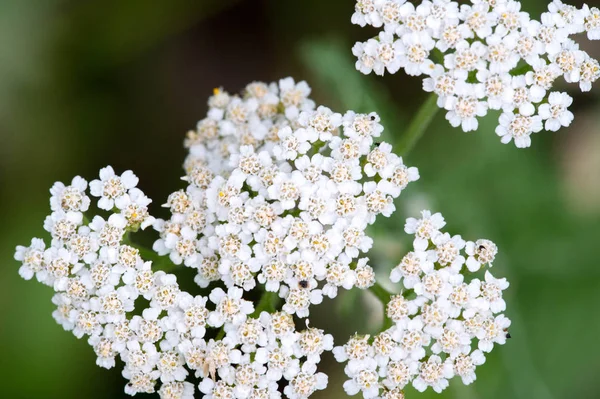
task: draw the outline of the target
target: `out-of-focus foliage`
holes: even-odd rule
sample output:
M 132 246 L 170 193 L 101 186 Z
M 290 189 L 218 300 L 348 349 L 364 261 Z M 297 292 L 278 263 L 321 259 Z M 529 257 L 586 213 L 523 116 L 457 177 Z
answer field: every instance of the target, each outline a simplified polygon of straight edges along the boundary
M 1 0 L 0 5 L 0 260 L 0 334 L 2 398 L 122 398 L 123 380 L 117 371 L 97 368 L 90 348 L 56 325 L 51 316 L 50 289 L 20 280 L 12 255 L 14 247 L 44 233 L 40 225 L 48 211 L 48 189 L 55 180 L 65 180 L 78 173 L 90 179 L 102 165 L 111 164 L 117 169 L 133 168 L 141 178 L 141 186 L 155 201 L 152 210 L 160 216 L 160 204 L 180 183 L 183 135 L 206 111 L 205 102 L 213 87 L 222 86 L 235 92 L 252 80 L 274 80 L 288 75 L 307 80 L 314 89 L 313 98 L 338 110 L 378 111 L 386 128 L 385 139 L 396 143 L 424 97 L 417 80 L 402 76 L 366 77 L 354 70 L 350 47 L 365 32 L 349 24 L 353 0 L 260 1 L 248 0 L 107 1 Z M 494 240 L 502 251 L 494 266 L 510 279 L 508 315 L 513 321 L 511 342 L 493 353 L 478 373 L 478 381 L 468 388 L 454 383 L 444 395 L 408 393 L 408 398 L 513 399 L 599 398 L 600 340 L 600 270 L 596 262 L 600 255 L 600 190 L 599 91 L 587 95 L 575 97 L 575 125 L 558 133 L 541 133 L 529 151 L 502 145 L 493 132 L 493 121 L 485 119 L 477 133 L 466 134 L 449 127 L 441 112 L 405 161 L 420 168 L 421 179 L 398 199 L 398 212 L 372 229 L 376 244 L 370 256 L 383 279 L 405 252 L 406 236 L 402 233 L 403 220 L 425 206 L 443 213 L 451 229 L 469 238 L 485 237 Z M 322 304 L 313 324 L 331 330 L 340 342 L 353 332 L 376 332 L 379 308 L 366 293 L 352 292 Z M 328 357 L 326 364 L 331 386 L 320 397 L 343 398 L 341 366 Z M 524 8 L 535 14 L 545 7 L 544 0 L 524 2 Z M 598 57 L 600 49 L 585 49 Z

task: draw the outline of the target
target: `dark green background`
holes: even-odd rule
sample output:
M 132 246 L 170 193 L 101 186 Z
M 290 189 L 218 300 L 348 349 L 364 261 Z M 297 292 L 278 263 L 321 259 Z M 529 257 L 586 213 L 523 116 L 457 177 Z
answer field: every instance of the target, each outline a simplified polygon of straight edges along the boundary
M 95 366 L 93 350 L 52 321 L 51 289 L 18 278 L 18 263 L 12 260 L 15 244 L 27 244 L 32 236 L 43 236 L 42 221 L 49 212 L 48 189 L 55 180 L 67 181 L 77 173 L 92 180 L 100 167 L 111 163 L 119 172 L 131 168 L 139 175 L 141 188 L 156 201 L 152 209 L 157 216 L 168 193 L 181 187 L 184 134 L 206 113 L 206 101 L 213 87 L 223 86 L 235 92 L 252 80 L 272 81 L 289 75 L 309 81 L 316 101 L 338 110 L 378 111 L 382 116 L 387 141 L 395 142 L 424 97 L 419 80 L 402 75 L 367 78 L 354 70 L 350 49 L 355 40 L 365 40 L 376 32 L 349 24 L 354 0 L 257 1 L 209 0 L 191 1 L 107 0 L 100 1 L 0 0 L 0 227 L 0 398 L 121 398 L 124 381 L 117 370 L 106 371 Z M 374 227 L 375 246 L 371 255 L 382 280 L 407 250 L 402 221 L 423 206 L 444 213 L 451 231 L 469 239 L 485 237 L 496 241 L 501 251 L 493 271 L 510 279 L 507 314 L 513 321 L 510 344 L 494 351 L 479 372 L 477 383 L 466 388 L 454 381 L 444 395 L 410 393 L 409 398 L 512 399 L 600 398 L 600 244 L 600 167 L 599 90 L 583 95 L 571 86 L 576 117 L 574 125 L 557 133 L 543 132 L 534 136 L 532 149 L 521 150 L 501 144 L 494 132 L 494 118 L 484 119 L 478 132 L 466 134 L 449 127 L 441 112 L 405 162 L 419 167 L 422 177 L 400 197 L 396 214 Z M 379 309 L 368 294 L 352 292 L 320 305 L 312 323 L 332 332 L 339 343 L 355 332 L 376 332 Z M 330 388 L 320 398 L 342 397 L 342 366 L 327 359 L 325 366 L 330 377 Z M 536 16 L 545 7 L 544 0 L 526 1 L 523 7 Z M 583 47 L 598 58 L 600 47 L 583 40 Z

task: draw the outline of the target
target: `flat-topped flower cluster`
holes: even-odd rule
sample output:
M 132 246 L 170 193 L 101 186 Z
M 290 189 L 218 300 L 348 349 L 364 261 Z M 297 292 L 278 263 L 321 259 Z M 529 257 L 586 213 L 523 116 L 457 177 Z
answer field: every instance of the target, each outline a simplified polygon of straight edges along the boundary
M 184 164 L 186 188 L 170 194 L 165 205 L 172 214 L 168 220 L 156 219 L 149 214 L 150 199 L 137 187 L 138 179 L 131 170 L 118 175 L 110 166 L 100 170 L 99 178 L 89 183 L 78 175 L 67 185 L 57 182 L 51 189 L 51 213 L 43 224 L 51 239 L 49 246 L 36 237 L 28 247 L 18 246 L 14 257 L 22 263 L 19 273 L 26 279 L 34 278 L 54 289 L 55 320 L 78 338 L 85 337 L 96 353 L 98 366 L 111 368 L 122 362 L 127 394 L 158 392 L 162 399 L 192 399 L 197 387 L 205 398 L 267 399 L 286 398 L 304 399 L 327 386 L 328 376 L 316 369 L 324 353 L 333 350 L 333 336 L 309 324 L 309 308 L 326 297 L 335 298 L 340 288 L 369 289 L 376 284 L 374 271 L 364 255 L 374 242 L 364 231 L 379 215 L 390 216 L 395 209 L 393 201 L 418 175 L 417 169 L 405 166 L 389 144 L 373 142 L 383 131 L 377 114 L 336 113 L 309 100 L 309 86 L 286 78 L 275 84 L 251 83 L 239 97 L 218 89 L 209 100 L 209 113 L 188 136 L 185 143 L 190 152 Z M 346 391 L 352 395 L 361 390 L 367 398 L 403 399 L 402 388 L 411 381 L 417 389 L 443 389 L 452 375 L 461 376 L 466 384 L 475 379 L 474 370 L 494 344 L 504 342 L 509 321 L 498 313 L 506 308 L 501 294 L 508 284 L 486 273 L 485 280 L 464 281 L 465 269 L 473 273 L 493 261 L 497 247 L 485 239 L 470 244 L 441 232 L 443 217 L 424 212 L 422 220 L 408 220 L 406 230 L 417 235 L 414 248 L 391 273 L 392 282 L 401 282 L 406 291 L 390 298 L 386 316 L 396 324 L 370 342 L 368 337 L 354 336 L 348 344 L 333 351 L 340 362 L 348 359 Z M 154 266 L 174 269 L 178 264 L 195 269 L 199 295 L 182 290 L 175 275 Z M 131 240 L 135 232 L 151 226 L 160 234 L 150 252 Z M 478 339 L 479 350 L 470 352 L 471 340 Z
M 359 256 L 371 248 L 372 239 L 365 234 L 366 227 L 375 221 L 377 215 L 389 216 L 395 209 L 393 201 L 409 183 L 419 178 L 417 169 L 406 167 L 388 143 L 373 144 L 383 130 L 377 114 L 360 114 L 350 111 L 342 115 L 322 106 L 314 110 L 314 103 L 306 98 L 310 90 L 304 82 L 296 84 L 289 77 L 276 84 L 253 83 L 246 87 L 243 97 L 233 96 L 219 89 L 209 101 L 210 109 L 206 118 L 200 121 L 196 131 L 189 133 L 186 144 L 191 151 L 185 163 L 187 188 L 170 194 L 167 204 L 173 216 L 168 220 L 154 223 L 161 236 L 153 246 L 160 255 L 169 255 L 172 261 L 198 270 L 196 281 L 202 288 L 214 281 L 223 281 L 227 287 L 239 287 L 246 291 L 254 289 L 258 283 L 267 291 L 276 292 L 285 300 L 284 311 L 302 317 L 309 316 L 309 305 L 321 303 L 323 295 L 334 298 L 340 288 L 369 288 L 376 278 L 367 258 Z
M 289 382 L 284 391 L 288 398 L 305 398 L 327 385 L 327 375 L 315 371 L 322 352 L 332 350 L 333 338 L 321 330 L 309 327 L 297 332 L 292 316 L 284 312 L 256 314 L 253 303 L 243 298 L 243 289 L 232 286 L 225 291 L 219 287 L 213 288 L 208 296 L 192 295 L 180 289 L 175 275 L 152 270 L 152 262 L 145 262 L 129 239 L 129 234 L 154 222 L 147 210 L 150 200 L 136 187 L 137 177 L 130 171 L 116 176 L 111 166 L 100 170 L 100 179 L 89 183 L 91 196 L 99 198 L 93 205 L 109 211 L 109 217 L 96 216 L 89 223 L 84 216 L 91 204 L 86 181 L 76 176 L 69 186 L 57 182 L 51 189 L 52 212 L 43 225 L 53 238 L 48 249 L 42 239 L 34 238 L 28 247 L 18 246 L 14 257 L 23 263 L 19 272 L 24 279 L 34 278 L 53 288 L 56 293 L 52 299 L 57 308 L 53 315 L 59 324 L 79 338 L 86 337 L 97 355 L 97 365 L 112 369 L 118 357 L 124 364 L 123 375 L 128 381 L 124 391 L 131 395 L 154 392 L 159 381 L 161 398 L 194 398 L 194 385 L 186 381 L 190 373 L 201 379 L 200 390 L 209 398 L 280 398 L 278 382 L 283 379 Z M 207 329 L 222 330 L 223 339 L 210 338 Z
M 475 368 L 485 362 L 484 354 L 491 351 L 494 345 L 501 345 L 506 342 L 510 320 L 500 313 L 507 309 L 501 293 L 510 285 L 505 279 L 495 279 L 489 271 L 485 271 L 484 279 L 472 278 L 473 274 L 491 266 L 497 253 L 497 246 L 489 240 L 481 239 L 474 242 L 466 242 L 458 235 L 453 236 L 440 230 L 446 224 L 440 213 L 432 214 L 424 210 L 420 219 L 409 218 L 405 226 L 405 232 L 415 235 L 414 248 L 390 274 L 390 281 L 402 284 L 404 292 L 392 296 L 386 307 L 387 317 L 394 323 L 391 328 L 375 336 L 355 335 L 344 345 L 333 349 L 338 362 L 347 362 L 345 371 L 350 379 L 343 385 L 349 396 L 362 392 L 364 398 L 398 398 L 402 389 L 410 383 L 421 393 L 429 387 L 439 393 L 449 385 L 448 380 L 456 376 L 468 385 L 476 379 Z
M 402 68 L 408 75 L 424 76 L 423 87 L 425 91 L 436 93 L 438 106 L 447 110 L 446 117 L 452 126 L 459 127 L 468 132 L 478 129 L 478 119 L 492 110 L 501 111 L 496 131 L 504 144 L 514 140 L 517 147 L 530 147 L 532 134 L 542 130 L 555 131 L 572 123 L 573 115 L 568 109 L 573 100 L 568 94 L 554 90 L 557 79 L 562 76 L 567 83 L 578 83 L 581 91 L 589 91 L 592 85 L 600 76 L 600 63 L 584 51 L 569 37 L 585 32 L 590 40 L 600 40 L 600 9 L 584 5 L 581 9 L 553 0 L 539 21 L 532 19 L 527 12 L 521 11 L 521 2 L 513 0 L 472 0 L 470 5 L 448 0 L 421 1 L 417 6 L 403 0 L 358 0 L 352 22 L 361 26 L 370 25 L 383 29 L 378 36 L 363 43 L 356 43 L 352 51 L 357 58 L 356 69 L 366 74 L 373 72 L 382 76 L 386 70 L 393 74 Z
M 51 214 L 43 225 L 53 238 L 48 248 L 42 239 L 33 239 L 29 247 L 19 246 L 14 257 L 21 262 L 20 275 L 27 279 L 35 278 L 54 289 L 55 320 L 79 338 L 86 337 L 96 353 L 98 366 L 110 368 L 122 360 L 127 394 L 158 392 L 162 398 L 193 398 L 195 389 L 189 378 L 200 378 L 199 390 L 208 398 L 277 398 L 283 396 L 290 398 L 306 398 L 327 385 L 327 376 L 316 369 L 323 352 L 333 349 L 333 337 L 305 322 L 307 329 L 297 330 L 293 316 L 307 317 L 309 305 L 321 302 L 323 294 L 335 298 L 338 288 L 367 288 L 375 282 L 373 270 L 359 254 L 368 250 L 373 241 L 363 232 L 379 213 L 388 216 L 394 211 L 393 201 L 410 182 L 419 178 L 416 168 L 407 168 L 386 143 L 374 145 L 373 139 L 383 131 L 377 114 L 335 113 L 308 100 L 309 86 L 287 78 L 277 84 L 251 83 L 240 98 L 218 89 L 210 99 L 208 115 L 185 140 L 191 152 L 185 163 L 187 188 L 170 194 L 166 204 L 173 216 L 167 221 L 153 218 L 147 210 L 151 200 L 137 187 L 138 179 L 130 170 L 118 176 L 110 166 L 100 170 L 100 178 L 89 183 L 76 176 L 69 186 L 58 182 L 51 188 Z M 131 238 L 132 234 L 151 225 L 161 234 L 154 247 L 159 255 L 169 255 L 170 261 L 197 269 L 197 285 L 210 291 L 204 296 L 182 292 L 175 275 L 154 269 Z M 265 311 L 244 297 L 246 292 L 257 289 L 276 293 L 286 300 L 280 310 Z

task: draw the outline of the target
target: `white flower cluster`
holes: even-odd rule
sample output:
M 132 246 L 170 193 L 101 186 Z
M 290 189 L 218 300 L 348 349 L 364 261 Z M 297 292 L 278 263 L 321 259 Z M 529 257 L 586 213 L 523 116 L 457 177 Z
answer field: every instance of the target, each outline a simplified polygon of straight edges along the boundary
M 186 143 L 190 153 L 185 163 L 187 188 L 170 194 L 166 204 L 173 216 L 168 220 L 157 220 L 155 227 L 161 235 L 152 248 L 162 255 L 169 255 L 172 262 L 197 269 L 196 282 L 203 288 L 215 281 L 223 281 L 227 288 L 238 287 L 246 291 L 253 290 L 259 282 L 266 291 L 277 292 L 285 301 L 283 311 L 302 317 L 309 316 L 309 305 L 321 303 L 323 295 L 334 298 L 340 288 L 368 288 L 375 282 L 373 270 L 360 255 L 372 247 L 372 239 L 365 234 L 365 229 L 380 213 L 388 217 L 395 209 L 393 201 L 409 183 L 419 178 L 417 169 L 406 167 L 388 143 L 373 143 L 383 129 L 376 114 L 358 114 L 350 111 L 342 115 L 322 106 L 317 108 L 307 97 L 311 90 L 305 82 L 296 83 L 290 78 L 271 84 L 256 82 L 247 86 L 242 96 L 231 95 L 220 89 L 210 98 L 208 116 L 198 123 L 197 130 L 189 133 Z
M 554 131 L 573 122 L 573 115 L 568 109 L 573 99 L 565 93 L 553 91 L 554 82 L 561 76 L 569 83 L 579 83 L 581 91 L 589 91 L 592 85 L 600 76 L 600 63 L 586 54 L 570 36 L 586 32 L 590 40 L 600 40 L 600 9 L 584 5 L 581 9 L 553 0 L 539 21 L 530 18 L 529 14 L 521 10 L 521 2 L 513 0 L 472 0 L 470 5 L 448 0 L 425 0 L 416 6 L 404 0 L 358 0 L 352 22 L 361 26 L 384 27 L 378 36 L 363 43 L 356 43 L 352 50 L 357 59 L 356 68 L 363 73 L 396 73 L 401 67 L 408 75 L 419 76 L 424 75 L 423 89 L 438 96 L 438 106 L 447 110 L 446 117 L 452 126 L 469 131 L 478 129 L 478 118 L 486 115 L 489 110 L 502 111 L 496 131 L 504 144 L 513 140 L 518 148 L 530 147 L 532 134 L 543 130 Z
M 333 352 L 338 362 L 347 362 L 345 371 L 350 379 L 343 385 L 349 396 L 362 392 L 364 398 L 403 398 L 402 389 L 410 383 L 419 391 L 424 391 L 429 387 L 439 393 L 447 387 L 449 378 L 460 377 L 465 385 L 476 380 L 475 368 L 485 362 L 484 353 L 490 352 L 495 344 L 501 345 L 506 342 L 510 320 L 500 313 L 507 307 L 501 295 L 509 285 L 506 279 L 497 279 L 487 270 L 483 279 L 471 278 L 473 274 L 491 266 L 498 249 L 491 241 L 483 239 L 467 243 L 458 235 L 452 236 L 439 230 L 446 224 L 441 214 L 423 211 L 420 219 L 409 218 L 405 226 L 405 232 L 415 235 L 414 250 L 408 253 L 391 273 L 390 281 L 403 284 L 404 292 L 392 296 L 386 308 L 387 316 L 395 325 L 374 337 L 355 335 L 345 345 L 334 348 Z
M 306 398 L 327 385 L 327 376 L 315 370 L 322 353 L 333 348 L 333 337 L 314 327 L 297 333 L 291 314 L 283 312 L 271 314 L 264 312 L 255 318 L 249 317 L 255 310 L 252 303 L 242 298 L 243 290 L 237 287 L 212 289 L 208 297 L 191 295 L 181 290 L 174 275 L 152 270 L 152 262 L 144 262 L 138 249 L 129 243 L 129 234 L 152 223 L 154 219 L 148 215 L 147 205 L 151 202 L 136 186 L 137 179 L 130 170 L 117 177 L 111 167 L 100 170 L 100 179 L 89 183 L 91 196 L 98 197 L 97 207 L 111 212 L 107 219 L 96 215 L 89 224 L 83 214 L 90 206 L 86 180 L 76 176 L 69 187 L 57 182 L 51 189 L 52 214 L 45 221 L 44 226 L 53 238 L 48 249 L 42 239 L 34 238 L 29 247 L 18 246 L 14 257 L 23 263 L 18 273 L 28 280 L 35 275 L 40 282 L 52 287 L 56 293 L 52 300 L 58 307 L 53 316 L 59 324 L 79 338 L 86 337 L 96 353 L 98 366 L 113 368 L 117 356 L 124 362 L 123 376 L 129 381 L 124 391 L 130 395 L 155 392 L 157 383 L 162 383 L 158 392 L 163 399 L 190 399 L 194 397 L 194 385 L 186 381 L 189 373 L 201 378 L 200 389 L 208 398 L 273 399 L 282 397 L 278 391 L 279 382 L 283 379 L 289 382 L 283 392 L 290 398 Z M 211 327 L 216 330 L 222 328 L 223 339 L 208 338 L 206 329 Z
M 486 271 L 484 279 L 465 280 L 466 270 L 473 274 L 492 263 L 498 248 L 488 240 L 469 242 L 439 231 L 445 224 L 442 216 L 424 211 L 422 219 L 409 219 L 404 230 L 415 235 L 414 248 L 391 273 L 391 281 L 403 283 L 404 293 L 392 296 L 385 310 L 394 326 L 373 338 L 355 335 L 346 345 L 334 349 L 332 336 L 306 323 L 306 329 L 298 331 L 293 317 L 307 318 L 310 305 L 336 296 L 339 288 L 371 288 L 376 278 L 364 255 L 374 242 L 364 231 L 381 214 L 388 217 L 395 209 L 393 201 L 409 183 L 419 178 L 417 169 L 406 167 L 388 144 L 373 142 L 383 129 L 376 114 L 336 113 L 309 100 L 309 86 L 287 78 L 277 84 L 251 83 L 240 98 L 217 89 L 209 101 L 209 114 L 185 140 L 190 152 L 185 164 L 187 188 L 171 193 L 165 205 L 172 212 L 169 220 L 154 219 L 147 210 L 151 200 L 137 187 L 138 179 L 130 170 L 118 176 L 110 166 L 100 170 L 100 178 L 89 183 L 76 176 L 68 186 L 57 182 L 51 189 L 51 214 L 43 223 L 52 238 L 49 248 L 41 239 L 34 238 L 29 247 L 18 246 L 14 257 L 22 263 L 19 273 L 26 279 L 35 278 L 54 289 L 55 320 L 78 338 L 86 337 L 96 354 L 99 367 L 111 368 L 121 359 L 127 394 L 158 392 L 162 399 L 192 399 L 196 388 L 190 379 L 199 378 L 198 390 L 208 399 L 304 399 L 327 386 L 328 377 L 316 369 L 324 352 L 333 350 L 338 361 L 348 361 L 346 391 L 353 396 L 361 390 L 366 398 L 403 399 L 402 389 L 410 382 L 421 391 L 431 385 L 438 393 L 448 385 L 447 379 L 457 375 L 467 384 L 475 379 L 474 371 L 495 344 L 504 344 L 510 320 L 499 314 L 506 308 L 501 292 L 509 286 Z M 163 256 L 197 271 L 195 280 L 205 295 L 193 295 L 181 289 L 175 275 L 153 269 L 151 259 Z M 152 225 L 160 234 L 153 247 L 157 254 L 149 253 L 131 241 L 131 234 Z M 254 289 L 261 288 L 257 306 L 247 300 Z M 96 208 L 105 215 L 87 219 Z M 475 339 L 479 349 L 470 351 Z M 284 304 L 273 304 L 280 297 Z

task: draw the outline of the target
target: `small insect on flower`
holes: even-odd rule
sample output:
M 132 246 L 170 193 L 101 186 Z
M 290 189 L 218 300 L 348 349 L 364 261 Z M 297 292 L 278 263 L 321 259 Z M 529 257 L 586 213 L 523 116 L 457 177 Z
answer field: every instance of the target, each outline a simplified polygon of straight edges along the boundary
M 298 285 L 302 288 L 304 289 L 308 288 L 309 284 L 307 280 L 303 280 L 299 281 Z
M 511 339 L 512 337 L 509 331 L 508 330 L 504 330 L 507 339 Z
M 213 381 L 216 380 L 216 365 L 214 360 L 212 356 L 208 356 L 203 359 L 202 360 L 202 371 L 204 376 L 206 376 L 210 377 Z

